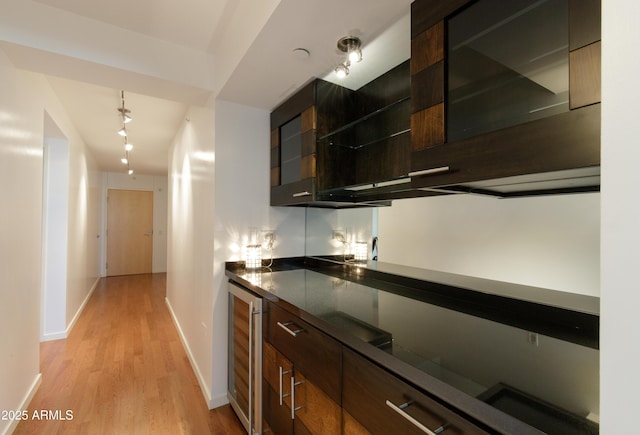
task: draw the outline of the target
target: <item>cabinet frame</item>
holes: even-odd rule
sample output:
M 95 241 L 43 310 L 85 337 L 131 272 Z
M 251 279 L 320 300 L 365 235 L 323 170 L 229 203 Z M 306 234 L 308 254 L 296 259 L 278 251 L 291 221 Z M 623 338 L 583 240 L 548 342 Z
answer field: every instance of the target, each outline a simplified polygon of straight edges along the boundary
M 453 191 L 472 191 L 454 185 L 513 176 L 538 174 L 577 169 L 591 172 L 600 165 L 600 113 L 599 106 L 600 96 L 600 0 L 569 0 L 569 38 L 570 111 L 557 115 L 494 131 L 454 142 L 446 142 L 446 81 L 444 71 L 446 67 L 446 19 L 468 5 L 473 0 L 417 0 L 412 3 L 412 109 L 411 120 L 413 153 L 411 159 L 412 187 L 432 189 L 444 188 Z M 477 191 L 500 196 L 517 196 L 529 194 L 589 191 L 600 190 L 598 184 L 574 188 L 570 187 L 505 195 L 489 191 Z M 447 168 L 440 172 L 420 175 L 424 170 Z
M 312 433 L 317 434 L 327 434 L 340 433 L 342 429 L 341 403 L 342 391 L 341 365 L 342 361 L 342 345 L 295 315 L 269 302 L 263 318 L 264 376 L 263 396 L 264 406 L 264 427 L 268 427 L 279 435 Z

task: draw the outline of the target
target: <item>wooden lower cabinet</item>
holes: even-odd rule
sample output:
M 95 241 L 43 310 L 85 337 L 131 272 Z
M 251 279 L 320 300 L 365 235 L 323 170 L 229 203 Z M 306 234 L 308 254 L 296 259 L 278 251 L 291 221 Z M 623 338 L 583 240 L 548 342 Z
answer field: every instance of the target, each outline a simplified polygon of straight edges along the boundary
M 343 432 L 341 432 L 345 435 L 367 435 L 371 433 L 345 410 L 344 409 L 342 413 L 343 419 Z
M 485 434 L 486 432 L 474 424 L 378 366 L 345 347 L 343 351 L 343 418 L 345 422 L 345 433 L 354 434 L 420 434 L 428 433 L 425 428 L 434 433 L 441 433 L 445 435 L 476 434 Z M 352 419 L 357 420 L 357 424 L 353 424 Z
M 312 382 L 290 361 L 269 343 L 264 341 L 263 348 L 263 374 L 264 378 L 263 397 L 264 433 L 272 433 L 278 435 L 294 434 L 299 435 L 309 434 L 316 435 L 333 435 L 341 433 L 341 407 L 331 399 L 317 386 Z
M 318 435 L 411 434 L 438 433 L 449 435 L 486 434 L 484 430 L 454 411 L 327 335 L 290 312 L 269 302 L 263 316 L 263 433 L 276 435 L 305 434 Z

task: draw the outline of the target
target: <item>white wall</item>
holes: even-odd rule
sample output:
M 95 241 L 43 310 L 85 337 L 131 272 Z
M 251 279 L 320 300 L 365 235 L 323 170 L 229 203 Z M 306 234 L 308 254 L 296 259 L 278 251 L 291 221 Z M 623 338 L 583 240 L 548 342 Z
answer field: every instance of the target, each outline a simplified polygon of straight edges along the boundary
M 214 172 L 214 113 L 212 108 L 190 107 L 187 118 L 175 139 L 169 153 L 169 166 L 168 207 L 169 211 L 167 239 L 167 293 L 166 300 L 206 400 L 211 408 L 212 398 L 212 361 L 213 345 L 217 350 L 223 347 L 212 339 L 213 278 Z
M 399 200 L 394 201 L 391 207 L 379 209 L 379 260 L 394 263 L 535 286 L 570 292 L 599 296 L 600 292 L 599 261 L 600 193 L 504 199 L 471 195 L 455 195 Z
M 192 107 L 182 128 L 170 152 L 167 301 L 208 404 L 212 408 L 227 403 L 227 292 L 224 271 L 225 261 L 244 261 L 242 247 L 246 242 L 250 228 L 275 231 L 276 239 L 273 253 L 275 257 L 304 256 L 305 209 L 269 208 L 269 151 L 264 142 L 269 133 L 269 112 L 217 100 L 211 108 Z
M 216 103 L 216 126 L 215 130 L 216 152 L 214 241 L 215 245 L 214 264 L 214 288 L 213 391 L 216 406 L 223 402 L 227 384 L 227 291 L 224 273 L 224 261 L 244 261 L 242 248 L 246 243 L 251 228 L 275 231 L 274 258 L 304 256 L 305 212 L 304 208 L 281 208 L 269 206 L 269 149 L 264 139 L 269 137 L 269 112 L 219 100 Z M 263 258 L 270 254 L 263 252 Z
M 637 373 L 640 356 L 640 324 L 637 319 L 640 306 L 638 275 L 640 256 L 637 252 L 640 245 L 640 205 L 638 199 L 640 150 L 638 146 L 640 135 L 640 124 L 637 119 L 638 93 L 635 83 L 640 75 L 640 59 L 637 54 L 640 41 L 640 27 L 638 21 L 640 6 L 636 0 L 604 0 L 602 4 L 602 66 L 603 81 L 602 86 L 603 111 L 602 116 L 602 159 L 601 306 L 601 434 L 633 434 L 638 432 L 637 414 L 639 405 L 640 377 Z
M 43 229 L 41 313 L 41 340 L 45 341 L 65 338 L 67 325 L 66 312 L 67 273 L 68 207 L 69 184 L 68 180 L 69 166 L 69 148 L 67 139 L 49 136 L 48 125 L 53 123 L 47 116 L 45 123 L 43 181 Z
M 0 50 L 0 164 L 0 200 L 2 204 L 0 211 L 0 350 L 0 410 L 19 409 L 39 380 L 39 317 L 41 241 L 42 189 L 42 124 L 44 117 L 41 107 L 36 103 L 36 89 L 40 85 L 33 77 L 24 75 L 13 68 Z M 9 429 L 11 421 L 0 421 L 0 434 Z
M 353 254 L 353 242 L 367 242 L 368 259 L 371 259 L 371 239 L 375 235 L 374 221 L 378 209 L 366 208 L 342 209 L 335 210 L 320 208 L 308 208 L 306 214 L 306 238 L 305 255 L 309 256 L 328 255 L 346 255 Z M 346 240 L 346 244 L 332 238 L 334 230 L 341 232 Z
M 104 211 L 101 217 L 102 234 L 105 234 L 106 226 L 107 206 L 106 199 L 108 189 L 115 189 L 149 191 L 153 191 L 153 240 L 152 263 L 152 273 L 161 273 L 167 271 L 167 230 L 168 208 L 168 177 L 138 174 L 129 175 L 125 173 L 116 173 L 110 172 L 102 174 L 102 206 Z M 106 248 L 107 238 L 102 236 L 101 255 L 101 275 L 106 277 Z
M 2 203 L 0 216 L 0 410 L 19 409 L 26 405 L 39 384 L 40 300 L 42 249 L 43 150 L 45 111 L 69 140 L 70 170 L 68 175 L 69 193 L 67 252 L 66 321 L 68 331 L 98 278 L 99 235 L 99 183 L 95 164 L 70 122 L 59 101 L 43 76 L 15 69 L 0 49 L 0 158 L 0 199 Z M 12 422 L 0 421 L 0 434 L 12 429 Z

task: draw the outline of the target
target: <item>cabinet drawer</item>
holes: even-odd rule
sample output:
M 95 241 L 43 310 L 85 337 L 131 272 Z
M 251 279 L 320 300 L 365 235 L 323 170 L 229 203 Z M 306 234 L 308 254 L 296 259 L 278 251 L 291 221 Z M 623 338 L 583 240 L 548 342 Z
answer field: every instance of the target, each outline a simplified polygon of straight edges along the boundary
M 388 434 L 392 433 L 413 434 L 425 434 L 423 430 L 419 429 L 419 424 L 436 433 L 441 433 L 437 430 L 444 426 L 443 435 L 466 434 L 482 434 L 486 432 L 454 412 L 399 379 L 351 350 L 345 349 L 343 353 L 343 410 L 354 418 L 371 434 Z M 393 409 L 392 405 L 403 408 L 404 418 L 398 411 Z M 405 408 L 402 404 L 411 403 Z M 413 423 L 408 419 L 414 419 Z
M 280 352 L 293 363 L 296 372 L 300 372 L 329 396 L 337 404 L 341 404 L 341 345 L 336 341 L 289 312 L 269 303 L 264 318 L 264 337 Z

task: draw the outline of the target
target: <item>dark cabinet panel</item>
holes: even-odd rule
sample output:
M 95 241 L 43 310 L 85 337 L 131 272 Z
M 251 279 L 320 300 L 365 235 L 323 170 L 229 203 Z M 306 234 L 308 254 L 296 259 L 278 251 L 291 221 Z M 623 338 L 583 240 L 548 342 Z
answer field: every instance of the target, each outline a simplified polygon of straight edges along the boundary
M 486 432 L 460 415 L 361 356 L 346 348 L 343 355 L 343 404 L 344 412 L 355 419 L 360 425 L 349 425 L 356 433 L 362 433 L 360 426 L 372 434 L 389 434 L 393 433 L 412 434 L 425 434 L 425 428 L 437 433 L 446 430 L 445 434 L 485 434 Z
M 303 96 L 295 95 L 272 113 L 271 152 L 271 205 L 305 205 L 343 207 L 357 206 L 361 202 L 374 203 L 375 197 L 360 202 L 359 195 L 348 187 L 391 180 L 406 176 L 410 168 L 411 141 L 410 136 L 410 63 L 406 61 L 355 91 L 318 79 L 299 91 Z M 311 105 L 305 106 L 309 101 L 308 95 L 312 95 Z M 306 188 L 300 186 L 304 181 Z
M 344 117 L 350 113 L 349 96 L 351 91 L 328 82 L 316 79 L 304 87 L 271 113 L 271 205 L 304 205 L 311 204 L 318 200 L 317 193 L 319 189 L 326 189 L 342 183 L 350 160 L 341 153 L 337 156 L 329 155 L 325 146 L 318 149 L 317 136 L 344 122 Z
M 578 49 L 570 53 L 570 108 L 573 109 L 600 102 L 601 98 L 601 44 L 599 41 Z
M 600 102 L 600 6 L 599 0 L 556 0 L 533 6 L 525 3 L 490 0 L 448 2 L 433 0 L 416 0 L 412 5 L 412 102 L 411 128 L 412 150 L 411 162 L 412 188 L 437 189 L 445 187 L 450 191 L 473 191 L 502 195 L 496 191 L 477 189 L 469 183 L 483 184 L 496 178 L 548 173 L 536 178 L 536 182 L 551 181 L 552 188 L 525 192 L 515 185 L 521 181 L 515 179 L 509 195 L 597 190 L 599 186 L 599 108 L 588 107 Z M 441 48 L 444 54 L 443 69 L 447 77 L 441 77 L 434 70 L 438 56 L 424 53 L 438 53 Z M 485 15 L 481 7 L 498 4 L 505 7 L 490 7 Z M 574 172 L 558 177 L 557 170 Z M 499 25 L 489 25 L 498 18 Z M 497 29 L 504 33 L 491 35 Z M 522 184 L 524 190 L 530 185 Z
M 448 16 L 474 0 L 416 0 L 411 5 L 411 38 L 414 39 L 420 34 L 440 21 L 444 18 Z
M 581 168 L 597 167 L 600 162 L 600 104 L 595 104 L 548 119 L 536 121 L 461 141 L 431 147 L 428 152 L 414 153 L 413 162 L 416 166 L 425 169 L 447 168 L 447 170 L 433 173 L 412 179 L 417 187 L 421 187 L 421 182 L 430 186 L 445 186 L 484 180 L 554 171 L 560 171 Z M 510 157 L 505 161 L 505 154 Z
M 273 387 L 265 382 L 263 390 L 263 409 L 264 421 L 263 426 L 265 434 L 286 435 L 293 434 L 293 427 L 290 412 L 290 405 L 284 403 L 280 406 L 278 393 L 273 388 Z
M 288 359 L 293 362 L 295 369 L 300 371 L 308 379 L 320 388 L 336 403 L 341 403 L 341 379 L 340 375 L 341 361 L 341 345 L 312 326 L 303 321 L 296 316 L 280 308 L 273 304 L 269 304 L 269 308 L 266 317 L 264 337 Z
M 353 201 L 359 201 L 357 190 L 348 190 L 354 186 L 387 181 L 406 176 L 410 168 L 410 113 L 411 109 L 410 62 L 406 61 L 349 95 L 349 116 L 342 117 L 343 124 L 335 123 L 334 129 L 324 134 L 318 133 L 318 143 L 319 155 L 326 159 L 319 163 L 319 170 L 342 171 L 344 177 L 331 179 L 332 184 L 322 183 L 319 189 L 323 195 L 353 195 Z M 342 109 L 335 107 L 337 113 Z
M 412 84 L 411 107 L 413 113 L 436 105 L 444 102 L 445 95 L 444 88 L 444 62 L 438 62 L 416 73 L 411 76 Z
M 342 353 L 341 344 L 330 338 L 297 317 L 269 302 L 263 323 L 265 341 L 263 345 L 264 409 L 265 427 L 270 427 L 271 431 L 277 435 L 284 434 L 322 434 L 333 435 L 341 432 L 341 361 Z
M 445 143 L 445 115 L 444 102 L 436 105 L 415 113 L 411 114 L 411 138 L 413 151 L 417 151 L 437 145 Z M 412 161 L 412 168 L 416 168 L 416 163 Z M 424 169 L 422 166 L 417 167 Z
M 270 119 L 271 119 L 271 130 L 279 129 L 278 128 L 300 114 L 306 109 L 314 105 L 315 101 L 315 85 L 313 81 L 304 86 L 298 91 L 272 111 Z
M 271 114 L 270 167 L 271 205 L 291 205 L 302 204 L 313 199 L 315 194 L 316 160 L 316 135 L 315 82 L 311 82 L 304 87 L 274 110 Z
M 572 51 L 593 43 L 599 41 L 601 37 L 601 0 L 569 0 L 569 38 L 570 42 L 569 49 Z

